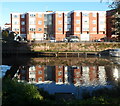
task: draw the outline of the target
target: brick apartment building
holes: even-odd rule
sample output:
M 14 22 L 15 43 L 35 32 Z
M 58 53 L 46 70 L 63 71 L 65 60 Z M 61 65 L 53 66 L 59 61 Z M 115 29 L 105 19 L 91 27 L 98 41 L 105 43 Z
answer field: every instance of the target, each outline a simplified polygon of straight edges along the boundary
M 40 12 L 36 12 L 18 13 L 11 13 L 11 30 L 15 32 L 21 36 L 27 38 L 27 40 L 34 40 L 32 39 L 39 40 L 43 40 L 50 37 L 56 37 L 54 38 L 58 41 L 62 41 L 65 37 L 67 37 L 71 35 L 75 35 L 79 37 L 80 39 L 80 41 L 88 41 L 97 40 L 101 38 L 106 37 L 106 11 L 82 11 L 76 10 L 78 11 L 57 11 L 53 12 L 53 11 Z

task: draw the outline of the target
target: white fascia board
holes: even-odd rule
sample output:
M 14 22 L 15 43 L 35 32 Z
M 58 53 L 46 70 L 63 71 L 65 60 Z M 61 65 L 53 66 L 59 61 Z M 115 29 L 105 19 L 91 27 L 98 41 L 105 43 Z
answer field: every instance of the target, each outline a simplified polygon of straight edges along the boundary
M 16 13 L 9 13 L 13 15 L 19 15 L 24 13 L 20 13 L 14 12 Z

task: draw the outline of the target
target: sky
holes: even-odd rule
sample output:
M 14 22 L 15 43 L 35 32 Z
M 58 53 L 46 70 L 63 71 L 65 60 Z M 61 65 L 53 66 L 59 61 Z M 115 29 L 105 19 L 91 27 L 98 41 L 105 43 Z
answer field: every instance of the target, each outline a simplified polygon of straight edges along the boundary
M 37 12 L 40 11 L 44 11 L 42 12 L 50 10 L 55 11 L 65 11 L 80 10 L 88 10 L 95 11 L 93 10 L 98 11 L 103 11 L 110 10 L 110 8 L 108 8 L 109 3 L 105 2 L 100 3 L 100 1 L 100 0 L 99 1 L 99 2 L 75 2 L 77 1 L 73 2 L 19 2 L 21 1 L 15 2 L 0 2 L 0 16 L 1 20 L 0 18 L 1 22 L 0 20 L 0 26 L 4 25 L 6 23 L 10 23 L 10 13 L 15 12 L 22 12 L 22 13 L 30 11 L 32 12 L 37 11 Z M 22 1 L 24 0 L 20 0 Z M 73 1 L 75 0 L 71 0 Z

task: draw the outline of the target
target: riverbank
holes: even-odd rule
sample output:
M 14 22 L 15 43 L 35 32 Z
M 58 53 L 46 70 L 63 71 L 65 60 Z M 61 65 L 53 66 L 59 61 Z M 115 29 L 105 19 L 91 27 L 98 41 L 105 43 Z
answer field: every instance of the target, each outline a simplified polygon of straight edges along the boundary
M 85 42 L 67 43 L 62 42 L 60 43 L 28 43 L 12 42 L 3 42 L 2 45 L 2 52 L 3 56 L 14 55 L 28 55 L 32 56 L 53 57 L 62 57 L 62 56 L 66 57 L 70 57 L 75 56 L 75 57 L 84 56 L 97 56 L 98 53 L 105 50 L 110 49 L 120 48 L 120 42 Z

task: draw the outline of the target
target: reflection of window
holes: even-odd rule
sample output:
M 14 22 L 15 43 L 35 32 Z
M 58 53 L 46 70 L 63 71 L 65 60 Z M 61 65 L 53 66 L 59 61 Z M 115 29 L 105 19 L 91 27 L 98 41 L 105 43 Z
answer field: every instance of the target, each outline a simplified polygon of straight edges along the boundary
M 38 81 L 42 81 L 42 80 L 41 76 L 39 79 L 38 77 Z
M 42 74 L 42 71 L 38 71 L 38 74 Z
M 59 71 L 58 74 L 58 76 L 62 75 L 62 71 Z
M 58 82 L 62 82 L 62 79 L 60 78 L 58 78 Z
M 62 31 L 62 28 L 58 28 L 58 31 Z
M 22 80 L 25 80 L 25 78 L 26 77 L 22 76 Z
M 40 68 L 43 66 L 39 65 L 37 66 Z
M 38 31 L 42 31 L 42 28 L 38 28 Z
M 21 31 L 24 32 L 25 32 L 25 28 L 22 28 Z

